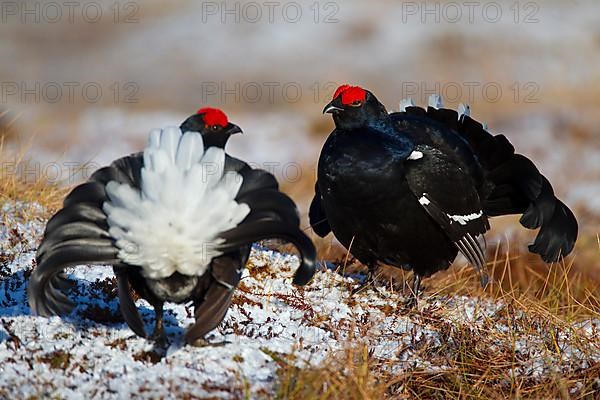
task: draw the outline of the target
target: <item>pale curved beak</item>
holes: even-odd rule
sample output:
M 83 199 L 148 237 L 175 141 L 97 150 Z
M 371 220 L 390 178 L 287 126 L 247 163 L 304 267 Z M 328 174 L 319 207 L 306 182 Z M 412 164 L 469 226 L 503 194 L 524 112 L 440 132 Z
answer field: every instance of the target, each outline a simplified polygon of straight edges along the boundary
M 330 103 L 326 105 L 323 110 L 323 114 L 328 113 L 335 113 L 339 112 L 344 111 L 344 109 L 333 105 L 333 104 Z

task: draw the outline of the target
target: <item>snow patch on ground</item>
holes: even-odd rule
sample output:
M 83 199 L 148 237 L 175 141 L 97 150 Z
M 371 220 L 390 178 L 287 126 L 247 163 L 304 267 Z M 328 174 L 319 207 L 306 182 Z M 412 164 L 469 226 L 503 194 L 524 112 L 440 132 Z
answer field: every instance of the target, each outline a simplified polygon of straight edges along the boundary
M 3 221 L 0 227 L 0 255 L 2 262 L 0 288 L 0 398 L 55 397 L 70 399 L 89 398 L 160 398 L 192 394 L 197 397 L 238 398 L 248 395 L 253 398 L 272 395 L 276 389 L 278 363 L 273 358 L 292 356 L 298 366 L 316 366 L 338 351 L 363 343 L 394 373 L 423 369 L 431 372 L 448 369 L 447 361 L 457 349 L 456 332 L 465 328 L 479 340 L 473 344 L 484 352 L 503 351 L 513 348 L 517 359 L 515 366 L 507 369 L 507 377 L 511 374 L 539 377 L 550 372 L 572 371 L 600 361 L 600 349 L 589 349 L 592 339 L 600 334 L 600 320 L 584 321 L 573 326 L 572 330 L 559 332 L 555 340 L 559 350 L 549 348 L 549 334 L 541 327 L 532 335 L 531 326 L 521 326 L 527 316 L 514 313 L 512 319 L 506 319 L 508 304 L 475 298 L 423 295 L 419 312 L 408 312 L 402 308 L 403 296 L 382 287 L 377 290 L 370 289 L 350 298 L 350 287 L 356 282 L 324 267 L 305 290 L 291 286 L 291 277 L 298 264 L 298 257 L 255 246 L 245 274 L 228 315 L 220 327 L 208 335 L 209 346 L 198 348 L 183 345 L 182 336 L 185 328 L 193 322 L 193 311 L 190 305 L 169 305 L 164 320 L 171 345 L 166 350 L 154 348 L 153 344 L 134 335 L 120 318 L 111 269 L 103 266 L 82 266 L 71 270 L 70 277 L 78 283 L 69 295 L 78 305 L 73 313 L 65 318 L 32 316 L 26 300 L 26 281 L 34 265 L 35 250 L 41 237 L 45 221 L 39 218 L 25 220 L 19 216 L 26 209 L 42 209 L 36 205 L 9 203 L 2 205 Z M 153 310 L 144 300 L 137 303 L 149 329 L 153 323 Z M 570 340 L 575 330 L 580 340 Z

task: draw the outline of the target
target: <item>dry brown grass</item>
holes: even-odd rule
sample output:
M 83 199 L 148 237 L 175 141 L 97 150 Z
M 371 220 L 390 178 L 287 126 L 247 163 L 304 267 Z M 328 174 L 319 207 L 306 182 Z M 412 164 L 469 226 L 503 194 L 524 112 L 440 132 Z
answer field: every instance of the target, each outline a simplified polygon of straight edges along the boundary
M 595 378 L 600 372 L 600 367 L 596 365 L 574 374 L 549 376 L 538 380 L 534 380 L 523 377 L 511 379 L 505 375 L 504 370 L 509 369 L 512 362 L 511 357 L 504 357 L 479 351 L 473 344 L 474 338 L 466 331 L 456 331 L 448 340 L 458 340 L 460 350 L 454 359 L 449 360 L 451 367 L 446 370 L 433 372 L 420 369 L 415 369 L 396 375 L 386 372 L 382 363 L 370 356 L 368 349 L 364 346 L 348 350 L 339 357 L 333 358 L 318 368 L 299 369 L 284 363 L 281 369 L 280 376 L 282 383 L 276 398 L 289 399 L 381 399 L 385 398 L 400 399 L 500 399 L 512 398 L 533 399 L 567 398 L 596 399 L 599 393 Z M 568 390 L 572 387 L 579 387 L 577 395 L 572 395 Z
M 30 208 L 24 208 L 25 217 L 31 214 L 39 216 L 33 204 L 36 203 L 46 209 L 44 213 L 43 217 L 47 217 L 59 208 L 68 189 L 57 185 L 50 184 L 40 176 L 33 174 L 23 174 L 19 168 L 23 168 L 28 162 L 24 152 L 17 154 L 9 154 L 9 152 L 4 150 L 4 141 L 0 140 L 0 204 L 18 201 L 33 205 Z
M 578 322 L 600 318 L 600 278 L 597 265 L 589 264 L 600 260 L 600 243 L 597 237 L 580 239 L 575 254 L 586 253 L 586 257 L 573 256 L 560 263 L 547 266 L 536 256 L 520 253 L 501 244 L 490 250 L 488 267 L 493 280 L 487 288 L 482 289 L 471 267 L 455 265 L 425 281 L 426 291 L 422 296 L 428 298 L 450 299 L 462 295 L 505 304 L 503 313 L 484 324 L 487 328 L 485 332 L 465 324 L 448 325 L 438 310 L 427 308 L 408 312 L 412 320 L 428 324 L 445 333 L 446 341 L 441 347 L 424 347 L 422 357 L 437 365 L 445 365 L 440 369 L 413 368 L 409 366 L 400 373 L 389 373 L 393 364 L 373 357 L 370 349 L 359 341 L 349 340 L 346 351 L 335 355 L 316 368 L 299 368 L 290 360 L 280 359 L 280 381 L 278 397 L 285 399 L 379 399 L 383 398 L 406 399 L 460 399 L 464 398 L 487 399 L 520 398 L 535 399 L 557 398 L 593 399 L 600 398 L 600 338 L 590 339 L 582 334 Z M 525 361 L 513 343 L 520 338 L 545 336 L 547 351 L 560 356 L 564 350 L 559 343 L 559 336 L 569 336 L 568 342 L 585 351 L 579 356 L 589 360 L 587 368 L 579 368 L 538 376 L 510 373 Z M 398 283 L 409 277 L 407 272 L 384 268 L 380 276 L 380 284 L 402 289 Z M 346 265 L 347 271 L 362 268 L 350 257 L 346 258 L 335 246 L 322 242 L 321 251 L 338 258 L 338 265 Z M 497 331 L 496 326 L 503 323 L 511 327 L 509 332 Z M 590 267 L 592 273 L 586 273 L 586 266 Z
M 439 272 L 423 282 L 433 295 L 451 294 L 473 296 L 486 296 L 495 299 L 502 299 L 509 293 L 524 295 L 536 301 L 551 302 L 561 314 L 577 312 L 586 315 L 600 315 L 600 300 L 597 295 L 600 291 L 600 234 L 585 232 L 579 237 L 574 253 L 559 263 L 545 264 L 540 257 L 527 251 L 526 244 L 531 241 L 531 232 L 515 234 L 496 243 L 488 244 L 487 267 L 493 282 L 484 290 L 479 286 L 477 277 L 470 266 L 458 261 L 448 270 Z M 329 237 L 325 239 L 313 237 L 318 250 L 319 258 L 346 264 L 345 271 L 351 273 L 358 271 L 366 271 L 366 267 L 362 265 Z M 385 285 L 400 289 L 406 281 L 411 279 L 411 273 L 397 268 L 382 266 L 378 271 L 378 280 Z M 498 234 L 492 230 L 490 236 Z M 514 226 L 519 226 L 515 219 Z

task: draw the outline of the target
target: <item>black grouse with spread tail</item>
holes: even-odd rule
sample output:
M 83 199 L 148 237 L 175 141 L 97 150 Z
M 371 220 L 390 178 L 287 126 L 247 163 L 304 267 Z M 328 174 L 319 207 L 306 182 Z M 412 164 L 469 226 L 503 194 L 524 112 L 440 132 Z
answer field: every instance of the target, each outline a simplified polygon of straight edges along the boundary
M 314 273 L 316 253 L 312 242 L 299 228 L 298 211 L 293 201 L 279 190 L 275 177 L 266 171 L 251 168 L 248 164 L 225 153 L 224 148 L 230 135 L 242 131 L 236 125 L 229 123 L 224 113 L 218 109 L 203 108 L 181 125 L 151 132 L 148 145 L 143 152 L 119 159 L 94 173 L 88 182 L 77 187 L 64 199 L 64 207 L 48 221 L 43 240 L 37 252 L 37 266 L 30 278 L 28 292 L 30 306 L 35 313 L 45 316 L 67 314 L 74 306 L 63 292 L 71 283 L 64 275 L 64 268 L 84 264 L 103 264 L 112 265 L 118 281 L 118 293 L 121 311 L 130 328 L 139 336 L 148 337 L 142 320 L 132 297 L 131 288 L 155 308 L 156 322 L 152 339 L 162 342 L 166 340 L 162 322 L 164 302 L 194 302 L 196 323 L 186 331 L 186 342 L 201 345 L 203 336 L 217 326 L 225 316 L 249 255 L 252 242 L 270 238 L 281 238 L 294 243 L 301 253 L 301 264 L 294 278 L 294 284 L 305 285 Z
M 403 107 L 403 111 L 390 114 L 371 92 L 355 86 L 342 85 L 323 111 L 333 115 L 335 129 L 328 138 L 320 154 L 315 195 L 308 214 L 315 233 L 322 237 L 331 232 L 360 261 L 369 267 L 369 283 L 378 264 L 386 264 L 412 270 L 415 277 L 409 305 L 415 305 L 421 279 L 449 267 L 460 251 L 478 271 L 483 285 L 487 282 L 484 233 L 489 229 L 488 217 L 510 214 L 522 214 L 520 221 L 525 228 L 540 230 L 529 249 L 547 262 L 557 261 L 571 252 L 577 237 L 577 222 L 571 210 L 555 196 L 549 181 L 541 174 L 531 160 L 517 153 L 504 135 L 491 135 L 483 125 L 470 118 L 468 107 L 461 106 L 460 112 L 442 108 L 440 96 L 431 96 L 428 109 L 416 107 L 410 102 Z

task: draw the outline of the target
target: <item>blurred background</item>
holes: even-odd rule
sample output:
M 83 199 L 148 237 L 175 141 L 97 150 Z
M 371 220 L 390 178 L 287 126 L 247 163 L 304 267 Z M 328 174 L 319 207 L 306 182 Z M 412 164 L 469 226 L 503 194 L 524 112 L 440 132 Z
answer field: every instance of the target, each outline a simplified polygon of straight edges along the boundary
M 83 1 L 66 2 L 60 1 L 3 1 L 0 28 L 0 80 L 2 87 L 0 130 L 3 139 L 2 162 L 24 161 L 10 171 L 26 179 L 32 175 L 70 185 L 113 159 L 142 148 L 150 128 L 178 124 L 202 105 L 222 108 L 246 133 L 230 140 L 228 151 L 275 173 L 306 214 L 314 182 L 314 167 L 322 144 L 333 126 L 330 116 L 320 114 L 338 84 L 358 84 L 373 91 L 389 110 L 397 110 L 400 99 L 411 96 L 417 104 L 426 104 L 428 95 L 441 92 L 447 106 L 470 103 L 473 117 L 488 124 L 490 131 L 506 134 L 520 152 L 534 159 L 560 196 L 575 210 L 587 241 L 598 241 L 600 207 L 600 3 L 596 1 L 518 1 L 510 2 L 402 1 L 231 1 Z M 500 222 L 499 238 L 511 235 Z

